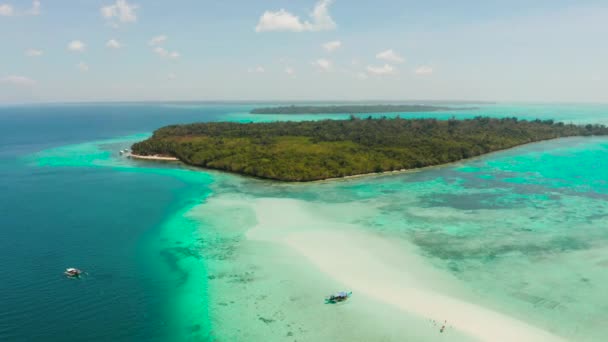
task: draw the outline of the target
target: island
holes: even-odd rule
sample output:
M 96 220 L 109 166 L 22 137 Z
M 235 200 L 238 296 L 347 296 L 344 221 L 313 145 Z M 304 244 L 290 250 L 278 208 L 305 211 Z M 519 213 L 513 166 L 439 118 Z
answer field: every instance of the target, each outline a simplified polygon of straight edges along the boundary
M 525 121 L 514 118 L 498 118 L 478 117 L 466 120 L 408 119 L 398 118 L 359 119 L 353 116 L 348 120 L 330 120 L 291 122 L 251 123 L 214 122 L 167 126 L 156 130 L 150 138 L 132 145 L 133 153 L 140 156 L 155 156 L 174 157 L 186 164 L 211 169 L 226 171 L 259 178 L 281 181 L 300 182 L 313 181 L 367 174 L 400 171 L 444 164 L 537 141 L 574 136 L 608 135 L 608 128 L 603 125 L 576 125 L 546 120 Z
M 422 112 L 450 111 L 459 110 L 474 110 L 479 109 L 474 107 L 458 107 L 436 106 L 419 104 L 379 105 L 341 105 L 319 106 L 294 106 L 296 105 L 287 106 L 269 107 L 257 108 L 250 111 L 251 114 L 361 114 L 384 113 L 399 113 Z

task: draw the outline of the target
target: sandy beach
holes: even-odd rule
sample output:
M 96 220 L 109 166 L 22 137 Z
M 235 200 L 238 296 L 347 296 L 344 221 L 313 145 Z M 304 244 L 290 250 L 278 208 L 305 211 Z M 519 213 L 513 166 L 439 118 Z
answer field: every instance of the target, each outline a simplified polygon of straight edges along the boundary
M 401 312 L 403 321 L 415 319 L 438 322 L 462 336 L 469 336 L 472 340 L 493 341 L 561 341 L 561 338 L 541 329 L 506 315 L 475 304 L 466 299 L 474 298 L 468 295 L 455 278 L 428 265 L 415 251 L 414 247 L 406 248 L 401 244 L 397 246 L 386 239 L 369 233 L 360 231 L 348 224 L 333 222 L 321 212 L 314 213 L 307 202 L 292 200 L 258 199 L 254 205 L 258 224 L 246 234 L 249 240 L 271 242 L 286 247 L 304 257 L 321 273 L 355 293 L 354 302 L 361 296 L 369 300 L 369 311 L 382 306 L 391 307 Z M 424 325 L 417 329 L 436 330 Z
M 179 159 L 174 157 L 166 156 L 161 156 L 157 155 L 147 156 L 135 154 L 132 153 L 127 156 L 133 159 L 143 160 L 158 161 L 179 161 Z

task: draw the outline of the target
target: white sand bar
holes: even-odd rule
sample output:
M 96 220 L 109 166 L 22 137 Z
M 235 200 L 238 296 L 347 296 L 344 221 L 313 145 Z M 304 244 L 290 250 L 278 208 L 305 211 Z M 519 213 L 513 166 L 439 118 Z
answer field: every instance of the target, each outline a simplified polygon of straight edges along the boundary
M 179 161 L 179 159 L 174 157 L 166 156 L 153 155 L 149 156 L 140 155 L 131 153 L 127 156 L 134 159 L 144 160 L 159 161 Z
M 397 245 L 383 238 L 356 228 L 356 226 L 332 221 L 320 211 L 303 201 L 263 199 L 256 201 L 255 206 L 258 225 L 248 233 L 248 239 L 272 241 L 289 246 L 305 257 L 320 270 L 359 295 L 363 295 L 385 305 L 391 305 L 405 312 L 429 319 L 447 322 L 448 326 L 468 336 L 484 341 L 561 341 L 560 337 L 519 320 L 461 299 L 453 294 L 459 292 L 460 286 L 458 280 L 430 265 L 414 251 L 401 243 Z

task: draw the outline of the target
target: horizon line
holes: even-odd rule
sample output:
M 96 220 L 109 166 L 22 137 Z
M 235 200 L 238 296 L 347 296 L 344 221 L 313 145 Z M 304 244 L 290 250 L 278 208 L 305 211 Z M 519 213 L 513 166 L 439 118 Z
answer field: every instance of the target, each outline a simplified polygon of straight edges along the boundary
M 515 104 L 546 105 L 550 104 L 559 105 L 608 105 L 608 102 L 596 101 L 565 101 L 561 102 L 557 101 L 502 101 L 480 100 L 434 99 L 414 99 L 406 100 L 384 99 L 344 100 L 337 100 L 332 100 L 101 100 L 89 101 L 91 100 L 75 101 L 53 101 L 0 103 L 0 107 L 12 106 L 45 105 L 101 105 L 124 104 L 239 104 L 243 105 L 252 104 L 337 104 L 345 103 L 396 104 L 402 103 L 423 104 L 427 103 L 434 104 L 442 103 L 445 104 L 477 104 L 482 105 Z

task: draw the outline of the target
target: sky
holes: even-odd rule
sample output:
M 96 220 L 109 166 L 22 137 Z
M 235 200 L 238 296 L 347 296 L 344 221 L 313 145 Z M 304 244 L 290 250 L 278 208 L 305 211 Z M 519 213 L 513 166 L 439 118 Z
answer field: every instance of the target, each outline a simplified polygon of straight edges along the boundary
M 374 1 L 352 0 L 90 0 L 0 0 L 0 103 L 108 101 L 206 101 L 404 100 L 476 100 L 510 102 L 608 102 L 608 0 L 458 0 L 380 0 Z

